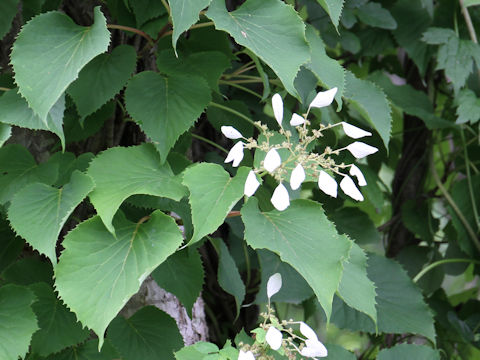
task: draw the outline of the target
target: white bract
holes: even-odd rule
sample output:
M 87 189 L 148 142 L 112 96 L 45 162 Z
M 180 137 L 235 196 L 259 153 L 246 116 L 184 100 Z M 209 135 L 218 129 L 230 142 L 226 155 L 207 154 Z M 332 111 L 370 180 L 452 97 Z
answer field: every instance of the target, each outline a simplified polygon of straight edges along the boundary
M 358 185 L 361 186 L 366 186 L 367 184 L 367 183 L 363 174 L 359 168 L 356 165 L 352 164 L 350 169 L 349 174 L 356 177 L 358 181 Z
M 337 87 L 335 87 L 331 89 L 323 92 L 319 92 L 310 104 L 309 108 L 313 107 L 320 108 L 328 106 L 332 103 L 337 92 Z
M 244 146 L 243 142 L 237 142 L 231 149 L 228 154 L 224 162 L 226 163 L 233 162 L 232 165 L 234 167 L 238 167 L 241 161 L 243 160 L 244 154 L 243 150 Z
M 305 342 L 305 347 L 301 350 L 300 354 L 303 356 L 315 358 L 316 357 L 326 357 L 328 356 L 328 352 L 325 346 L 317 339 L 307 339 Z
M 300 332 L 308 339 L 313 340 L 311 339 L 318 340 L 318 338 L 316 334 L 312 328 L 305 323 L 304 322 L 300 322 Z
M 221 132 L 228 138 L 233 140 L 243 138 L 242 134 L 232 126 L 221 126 Z
M 322 170 L 321 169 L 318 181 L 318 185 L 320 189 L 321 190 L 328 195 L 329 195 L 335 198 L 337 197 L 337 193 L 338 185 L 334 178 L 329 175 L 329 174 Z
M 280 273 L 276 273 L 271 276 L 270 277 L 267 283 L 267 296 L 269 299 L 274 295 L 281 289 L 282 285 L 282 278 Z
M 297 164 L 297 165 L 294 169 L 291 174 L 290 181 L 290 187 L 294 190 L 298 189 L 306 178 L 306 175 L 304 169 L 301 164 Z
M 245 352 L 242 350 L 240 350 L 238 358 L 238 360 L 255 360 L 255 358 L 252 352 L 250 351 Z
M 271 200 L 271 202 L 277 210 L 282 211 L 286 209 L 290 204 L 289 196 L 288 191 L 284 185 L 283 184 L 279 184 L 274 191 Z
M 295 113 L 294 113 L 290 121 L 290 125 L 293 126 L 297 126 L 301 125 L 305 123 L 305 118 Z
M 345 194 L 358 201 L 362 201 L 364 200 L 363 196 L 358 189 L 355 184 L 353 180 L 347 175 L 346 174 L 342 180 L 341 179 L 340 186 L 341 188 Z
M 377 152 L 379 150 L 378 149 L 362 142 L 356 142 L 349 144 L 346 148 L 355 158 L 359 159 L 367 156 Z
M 345 133 L 348 136 L 355 139 L 361 138 L 367 136 L 371 136 L 372 134 L 371 133 L 352 125 L 345 122 L 341 122 L 342 126 Z
M 264 167 L 267 171 L 271 173 L 272 172 L 281 165 L 281 158 L 276 149 L 272 147 L 272 149 L 268 151 L 264 160 Z
M 244 187 L 244 194 L 249 197 L 251 197 L 256 191 L 260 185 L 260 183 L 257 178 L 254 171 L 252 170 L 251 169 L 247 177 Z
M 280 331 L 276 328 L 274 326 L 270 326 L 266 334 L 265 338 L 270 347 L 274 350 L 278 350 L 281 347 L 283 338 L 281 331 Z
M 280 95 L 278 93 L 273 95 L 272 100 L 272 106 L 275 118 L 280 127 L 282 127 L 283 115 L 283 101 Z

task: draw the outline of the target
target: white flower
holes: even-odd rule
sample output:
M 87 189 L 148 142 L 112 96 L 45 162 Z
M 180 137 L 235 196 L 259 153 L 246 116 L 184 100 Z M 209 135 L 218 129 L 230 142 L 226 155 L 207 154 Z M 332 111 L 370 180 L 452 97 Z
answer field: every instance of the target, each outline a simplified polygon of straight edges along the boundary
M 326 357 L 328 356 L 328 352 L 326 348 L 321 342 L 316 339 L 309 339 L 305 341 L 305 347 L 301 350 L 300 354 L 303 356 L 315 358 L 313 357 Z
M 252 352 L 250 351 L 245 352 L 242 350 L 240 350 L 238 358 L 238 360 L 255 360 L 255 358 Z
M 286 209 L 290 204 L 288 191 L 287 190 L 283 184 L 279 184 L 274 191 L 273 196 L 272 194 L 271 202 L 277 210 L 282 211 Z
M 306 177 L 304 169 L 301 164 L 298 164 L 294 169 L 291 174 L 290 181 L 290 186 L 292 190 L 295 190 L 299 188 L 305 179 Z
M 364 199 L 363 195 L 360 192 L 353 181 L 349 176 L 345 175 L 343 179 L 341 180 L 340 185 L 341 189 L 343 190 L 345 194 L 349 195 L 352 198 L 358 201 L 363 201 Z
M 320 189 L 328 195 L 329 195 L 335 198 L 337 197 L 337 190 L 338 186 L 334 178 L 329 175 L 329 174 L 322 170 L 321 169 L 318 181 L 318 185 Z
M 244 146 L 243 142 L 237 142 L 231 149 L 228 154 L 224 162 L 228 163 L 233 161 L 232 166 L 234 167 L 238 167 L 244 156 L 243 147 Z
M 221 132 L 228 138 L 233 140 L 243 138 L 242 134 L 232 126 L 221 126 Z
M 271 276 L 270 277 L 267 283 L 267 296 L 269 299 L 274 295 L 279 292 L 282 286 L 282 278 L 280 273 L 276 273 Z
M 273 326 L 270 326 L 266 334 L 265 338 L 267 342 L 273 350 L 278 350 L 281 346 L 283 338 L 282 334 L 278 329 Z
M 371 136 L 372 134 L 371 133 L 352 125 L 345 122 L 342 122 L 341 124 L 346 135 L 352 138 L 356 139 L 361 138 L 367 136 Z
M 377 152 L 379 150 L 378 149 L 362 142 L 355 142 L 350 144 L 345 148 L 350 151 L 353 156 L 358 159 L 362 158 Z
M 272 100 L 272 106 L 274 113 L 274 115 L 280 127 L 282 127 L 283 115 L 283 101 L 281 97 L 278 93 L 277 93 L 273 95 Z
M 278 167 L 281 165 L 281 159 L 276 149 L 273 148 L 268 151 L 264 160 L 264 167 L 267 171 L 271 173 L 272 172 Z
M 331 89 L 323 92 L 319 92 L 310 104 L 309 108 L 313 107 L 320 108 L 327 106 L 329 106 L 333 101 L 337 91 L 337 87 L 335 87 Z
M 294 113 L 290 121 L 290 125 L 293 126 L 297 126 L 301 125 L 305 123 L 305 121 L 304 117 L 301 116 L 295 113 Z
M 300 322 L 300 331 L 307 339 L 312 340 L 317 340 L 318 342 L 318 338 L 316 334 L 312 328 L 305 323 L 304 322 Z
M 358 181 L 358 185 L 361 186 L 366 186 L 367 184 L 367 183 L 363 174 L 359 168 L 356 165 L 352 164 L 350 169 L 349 174 L 356 177 Z
M 247 177 L 244 187 L 244 194 L 249 197 L 251 197 L 256 191 L 260 185 L 260 183 L 257 178 L 254 171 L 252 170 L 251 169 Z

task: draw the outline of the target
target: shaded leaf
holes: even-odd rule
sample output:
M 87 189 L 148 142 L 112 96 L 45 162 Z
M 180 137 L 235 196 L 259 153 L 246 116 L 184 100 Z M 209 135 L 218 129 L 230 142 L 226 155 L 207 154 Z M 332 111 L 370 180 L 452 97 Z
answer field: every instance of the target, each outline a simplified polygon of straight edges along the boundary
M 53 354 L 44 359 L 46 360 L 114 360 L 119 358 L 119 355 L 107 339 L 104 344 L 100 353 L 98 350 L 98 340 L 96 339 L 94 340 L 90 340 L 80 345 L 68 348 L 64 350 L 57 354 Z
M 53 271 L 52 264 L 47 261 L 43 261 L 37 257 L 27 257 L 19 260 L 6 269 L 2 275 L 2 276 L 7 282 L 19 285 L 30 285 L 39 282 L 44 282 L 53 286 Z
M 10 138 L 11 134 L 11 126 L 8 125 L 3 123 L 0 123 L 0 147 L 2 147 L 5 142 Z
M 330 214 L 330 217 L 334 222 L 339 233 L 344 233 L 361 245 L 370 244 L 375 244 L 381 242 L 381 237 L 374 224 L 366 213 L 357 208 L 347 207 L 343 207 Z
M 336 29 L 338 26 L 340 17 L 341 17 L 344 1 L 345 0 L 318 0 L 316 1 L 320 4 L 330 17 L 331 20 L 335 27 Z
M 400 344 L 391 348 L 382 350 L 378 353 L 377 360 L 440 360 L 440 353 L 436 350 L 429 347 L 425 345 L 407 344 Z
M 15 234 L 9 226 L 7 221 L 0 217 L 0 274 L 12 263 L 13 263 L 21 252 L 24 246 L 24 241 L 20 238 L 15 236 Z
M 161 2 L 156 0 L 129 0 L 128 2 L 135 15 L 137 27 L 141 27 L 146 22 L 149 20 L 162 15 L 167 11 Z
M 375 27 L 386 29 L 393 30 L 397 28 L 397 23 L 388 10 L 382 7 L 381 4 L 374 2 L 368 2 L 358 8 L 357 13 L 358 18 L 365 24 Z
M 356 358 L 355 354 L 347 350 L 339 345 L 332 344 L 328 344 L 326 345 L 328 352 L 328 356 L 324 358 L 327 360 L 331 359 L 332 360 L 355 360 Z
M 457 116 L 456 124 L 460 124 L 470 122 L 472 125 L 480 120 L 480 100 L 475 94 L 472 90 L 466 88 L 461 90 L 458 95 L 456 100 L 458 104 L 456 113 L 458 117 Z
M 7 34 L 10 29 L 12 25 L 13 20 L 17 12 L 19 0 L 4 0 L 0 2 L 0 40 Z

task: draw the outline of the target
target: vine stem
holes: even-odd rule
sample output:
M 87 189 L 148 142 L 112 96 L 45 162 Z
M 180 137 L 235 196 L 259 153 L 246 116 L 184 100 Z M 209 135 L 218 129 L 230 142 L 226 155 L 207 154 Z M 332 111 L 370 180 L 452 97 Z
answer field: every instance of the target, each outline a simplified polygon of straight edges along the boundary
M 261 130 L 261 127 L 257 124 L 250 118 L 239 112 L 226 106 L 214 102 L 210 102 L 209 105 L 223 110 L 231 113 L 245 120 L 254 126 Z
M 192 133 L 191 132 L 191 136 L 200 140 L 228 154 L 228 151 L 224 148 L 216 143 L 206 138 L 196 134 Z
M 206 27 L 210 26 L 214 26 L 215 25 L 214 22 L 203 22 L 205 23 L 200 23 L 192 25 L 188 30 L 190 30 L 198 28 Z M 166 32 L 161 36 L 164 37 L 173 34 L 173 30 L 171 30 Z
M 115 29 L 120 30 L 131 32 L 139 35 L 145 38 L 151 46 L 154 46 L 154 42 L 152 38 L 146 33 L 138 29 L 126 26 L 114 24 L 107 24 L 107 28 L 111 29 Z
M 169 5 L 166 0 L 161 0 L 162 3 L 166 9 L 170 17 L 171 11 L 171 10 Z
M 480 228 L 479 217 L 474 194 L 473 189 L 472 180 L 471 182 L 470 164 L 467 147 L 466 144 L 465 137 L 463 129 L 460 129 L 460 132 L 462 144 L 464 152 L 466 172 L 467 176 L 467 180 L 469 191 L 470 199 L 477 228 L 477 232 Z
M 453 258 L 455 259 L 444 259 L 434 262 L 430 264 L 424 268 L 413 278 L 413 282 L 416 283 L 427 273 L 438 266 L 450 263 L 456 263 L 467 262 L 471 263 L 480 264 L 480 261 L 479 261 L 471 259 Z
M 472 41 L 476 44 L 478 44 L 478 40 L 477 39 L 475 30 L 470 16 L 467 8 L 464 4 L 464 0 L 459 0 L 459 1 L 464 18 Z
M 6 91 L 4 92 L 11 90 L 10 88 L 2 87 L 0 87 L 0 91 Z

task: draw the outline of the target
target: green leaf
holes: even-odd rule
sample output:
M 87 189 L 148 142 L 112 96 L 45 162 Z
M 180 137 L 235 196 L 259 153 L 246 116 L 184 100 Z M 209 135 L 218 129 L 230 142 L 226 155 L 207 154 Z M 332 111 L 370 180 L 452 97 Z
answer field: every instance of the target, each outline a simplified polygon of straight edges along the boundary
M 176 53 L 176 45 L 177 41 L 181 34 L 190 28 L 194 24 L 199 20 L 199 13 L 210 4 L 211 0 L 169 0 L 169 5 L 170 5 L 173 28 L 172 41 L 172 45 Z
M 20 254 L 24 246 L 24 241 L 18 237 L 17 238 L 10 228 L 7 221 L 0 217 L 0 274 L 12 263 L 13 263 Z
M 169 151 L 180 136 L 191 127 L 201 114 L 211 99 L 209 86 L 203 78 L 196 76 L 179 76 L 179 75 L 164 77 L 157 73 L 145 71 L 133 78 L 128 84 L 126 91 L 126 106 L 129 113 L 155 145 L 160 153 L 162 163 L 166 159 Z
M 335 98 L 338 105 L 337 110 L 341 110 L 342 106 L 342 98 L 345 88 L 345 70 L 337 61 L 327 56 L 324 43 L 313 26 L 308 25 L 306 29 L 306 38 L 310 46 L 311 61 L 306 66 L 313 72 L 324 87 L 329 88 L 337 87 L 338 89 Z
M 108 149 L 96 157 L 91 163 L 88 172 L 95 184 L 95 189 L 89 196 L 91 201 L 108 230 L 113 233 L 115 232 L 112 222 L 113 217 L 124 200 L 135 194 L 145 194 L 170 198 L 178 201 L 186 194 L 186 190 L 172 172 L 168 164 L 160 165 L 159 155 L 151 144 L 145 143 L 139 146 L 126 148 L 119 147 Z
M 0 122 L 7 124 L 35 130 L 45 130 L 53 132 L 60 138 L 63 150 L 65 147 L 65 139 L 62 126 L 65 108 L 65 97 L 62 95 L 49 111 L 46 120 L 44 121 L 30 108 L 26 102 L 17 91 L 19 89 L 12 89 L 0 97 Z
M 357 208 L 349 207 L 345 207 L 338 209 L 334 212 L 330 213 L 330 217 L 334 222 L 339 233 L 346 234 L 351 238 L 356 241 L 356 243 L 363 245 L 368 244 L 376 244 L 381 242 L 381 237 L 374 224 L 366 213 Z
M 233 12 L 226 11 L 224 0 L 213 0 L 206 15 L 214 21 L 216 29 L 227 31 L 235 40 L 239 44 L 248 48 L 272 68 L 282 82 L 288 92 L 295 96 L 297 93 L 294 86 L 294 81 L 300 66 L 308 61 L 310 56 L 308 46 L 305 40 L 305 25 L 293 8 L 278 0 L 248 0 Z
M 15 285 L 6 285 L 0 288 L 0 358 L 7 360 L 16 360 L 20 357 L 24 357 L 28 350 L 32 334 L 38 329 L 36 317 L 32 310 L 31 305 L 35 299 L 34 294 L 27 288 Z
M 428 44 L 436 45 L 445 44 L 453 37 L 456 37 L 456 33 L 452 29 L 446 28 L 431 27 L 423 33 L 422 40 Z
M 236 304 L 237 316 L 238 317 L 240 313 L 240 308 L 246 295 L 245 287 L 235 262 L 231 255 L 227 246 L 221 239 L 212 239 L 212 243 L 215 247 L 219 258 L 218 263 L 218 269 L 217 274 L 218 282 L 224 291 L 234 296 Z
M 8 125 L 3 123 L 0 123 L 0 147 L 2 147 L 5 142 L 10 138 L 11 134 L 11 126 Z
M 62 351 L 62 352 L 48 356 L 45 360 L 112 360 L 119 359 L 119 355 L 107 339 L 102 348 L 101 352 L 98 351 L 98 340 L 96 339 L 94 340 L 90 340 L 80 345 L 71 347 Z
M 149 20 L 160 16 L 164 14 L 166 10 L 162 3 L 160 1 L 152 0 L 127 0 L 133 11 L 135 15 L 137 27 L 139 27 L 146 23 Z
M 190 247 L 181 251 L 177 251 L 155 269 L 152 276 L 159 286 L 177 297 L 184 306 L 189 317 L 192 318 L 192 309 L 194 304 L 199 296 L 203 286 L 204 280 L 204 272 L 200 255 L 196 249 Z
M 35 293 L 37 300 L 32 306 L 38 320 L 39 330 L 33 335 L 31 343 L 32 351 L 42 356 L 57 352 L 67 347 L 85 341 L 90 334 L 89 329 L 83 329 L 81 325 L 76 319 L 74 314 L 68 310 L 66 306 L 59 300 L 51 287 L 44 283 L 37 283 L 30 286 L 30 288 Z
M 131 296 L 138 291 L 144 279 L 159 265 L 178 248 L 183 239 L 178 227 L 173 219 L 159 211 L 154 211 L 147 223 L 133 223 L 127 220 L 121 211 L 113 221 L 117 231 L 116 238 L 107 230 L 98 215 L 80 224 L 66 236 L 62 244 L 65 248 L 55 269 L 56 288 L 60 296 L 81 322 L 96 332 L 99 338 L 99 347 L 103 344 L 104 332 L 110 322 L 127 302 Z
M 18 10 L 18 6 L 19 0 L 4 0 L 0 2 L 0 41 L 7 34 L 10 29 L 12 25 L 13 20 Z
M 52 264 L 47 261 L 43 261 L 37 257 L 27 257 L 19 260 L 7 268 L 2 275 L 2 276 L 7 282 L 19 285 L 30 285 L 39 282 L 44 282 L 53 285 L 53 271 Z
M 367 258 L 364 252 L 357 244 L 353 243 L 350 252 L 350 258 L 344 262 L 344 266 L 342 278 L 338 290 L 340 296 L 349 306 L 366 314 L 376 323 L 377 321 L 377 312 L 375 306 L 376 302 L 375 301 L 376 293 L 374 285 L 367 275 Z
M 480 0 L 464 0 L 464 6 L 469 7 L 469 6 L 473 6 L 480 5 Z
M 469 122 L 473 124 L 480 120 L 480 100 L 472 90 L 466 88 L 461 90 L 458 95 L 456 101 L 458 105 L 456 113 L 458 117 L 457 116 L 456 124 L 461 124 Z
M 320 4 L 330 17 L 336 29 L 338 26 L 339 22 L 342 12 L 344 1 L 345 0 L 318 0 L 316 1 Z
M 345 236 L 337 233 L 333 224 L 326 218 L 320 205 L 312 201 L 304 200 L 298 200 L 292 201 L 289 207 L 284 211 L 280 212 L 275 210 L 268 212 L 260 212 L 257 205 L 257 199 L 251 197 L 248 202 L 244 205 L 241 212 L 245 227 L 245 238 L 248 244 L 256 249 L 265 248 L 278 254 L 283 261 L 288 263 L 300 273 L 311 287 L 323 308 L 328 319 L 330 319 L 333 296 L 340 283 L 343 270 L 343 263 L 348 257 L 352 242 Z
M 382 350 L 378 353 L 377 360 L 440 360 L 440 353 L 436 350 L 424 345 L 408 344 L 400 344 L 391 348 Z
M 224 359 L 219 357 L 219 348 L 214 344 L 200 341 L 192 345 L 183 347 L 182 349 L 174 354 L 176 360 L 192 360 L 205 359 L 209 360 L 214 359 Z M 238 357 L 238 350 L 235 355 Z M 213 357 L 205 357 L 209 355 Z
M 382 139 L 387 151 L 390 137 L 392 119 L 390 114 L 391 110 L 389 104 L 383 91 L 370 81 L 359 79 L 348 70 L 346 73 L 346 88 L 344 96 L 349 102 L 377 131 Z
M 120 316 L 114 319 L 108 329 L 108 338 L 124 359 L 133 360 L 158 359 L 175 360 L 173 353 L 183 347 L 183 340 L 178 330 L 175 320 L 161 310 L 153 306 L 145 306 L 128 319 Z
M 368 2 L 358 8 L 357 13 L 358 18 L 365 24 L 375 27 L 386 29 L 393 30 L 397 28 L 397 23 L 388 10 L 382 7 L 381 4 L 374 2 Z
M 189 244 L 192 244 L 200 240 L 205 236 L 215 231 L 224 221 L 226 217 L 236 203 L 241 199 L 244 194 L 244 185 L 249 169 L 242 167 L 238 170 L 237 175 L 233 178 L 219 165 L 211 163 L 201 163 L 186 169 L 183 176 L 183 184 L 187 186 L 190 192 L 189 200 L 191 207 L 194 232 Z
M 4 204 L 11 200 L 12 196 L 20 189 L 27 184 L 35 182 L 42 182 L 48 184 L 53 184 L 57 177 L 58 167 L 45 164 L 37 165 L 33 157 L 26 148 L 18 144 L 12 144 L 0 148 L 0 204 Z
M 68 218 L 75 208 L 87 195 L 94 188 L 94 184 L 89 176 L 77 171 L 73 173 L 71 181 L 62 188 L 58 189 L 40 183 L 36 183 L 26 186 L 16 194 L 12 200 L 8 213 L 9 220 L 14 230 L 27 241 L 30 245 L 41 253 L 46 255 L 50 259 L 55 266 L 56 262 L 56 243 L 61 230 Z
M 181 55 L 177 58 L 172 50 L 165 50 L 157 53 L 157 66 L 160 72 L 171 75 L 180 75 L 184 74 L 199 75 L 205 79 L 212 90 L 218 91 L 218 80 L 225 70 L 231 66 L 230 61 L 225 54 L 219 51 L 213 51 L 197 52 L 184 56 Z
M 338 345 L 332 344 L 328 344 L 326 345 L 328 352 L 328 356 L 324 359 L 329 360 L 356 360 L 356 358 L 355 354 Z
M 91 61 L 80 71 L 78 79 L 73 82 L 69 87 L 67 91 L 74 101 L 77 107 L 82 122 L 85 117 L 93 113 L 119 92 L 124 86 L 135 69 L 136 61 L 136 53 L 134 48 L 128 45 L 121 45 L 114 48 L 111 54 L 100 54 Z
M 77 77 L 82 68 L 97 55 L 107 50 L 110 39 L 110 34 L 106 26 L 106 20 L 98 6 L 94 11 L 94 24 L 90 27 L 77 26 L 67 15 L 55 11 L 42 14 L 29 21 L 21 30 L 13 46 L 11 60 L 15 74 L 15 80 L 19 87 L 20 92 L 34 111 L 44 122 L 48 113 L 66 89 Z

